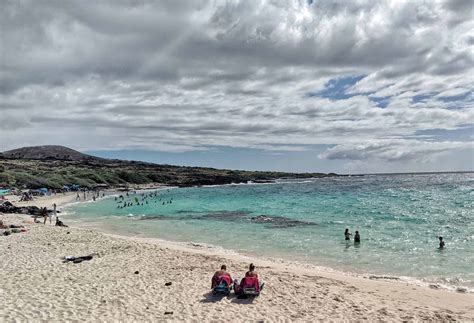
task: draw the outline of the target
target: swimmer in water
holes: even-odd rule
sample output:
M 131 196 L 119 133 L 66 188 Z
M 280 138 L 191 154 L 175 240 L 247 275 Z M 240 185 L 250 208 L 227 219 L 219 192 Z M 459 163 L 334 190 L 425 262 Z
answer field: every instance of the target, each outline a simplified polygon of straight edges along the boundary
M 358 231 L 355 231 L 354 242 L 355 243 L 360 243 L 360 235 Z
M 445 243 L 443 239 L 443 237 L 439 237 L 439 249 L 444 249 L 445 247 Z
M 349 229 L 347 227 L 345 230 L 344 236 L 345 234 L 345 238 L 346 242 L 348 240 L 350 240 L 351 233 L 349 233 Z

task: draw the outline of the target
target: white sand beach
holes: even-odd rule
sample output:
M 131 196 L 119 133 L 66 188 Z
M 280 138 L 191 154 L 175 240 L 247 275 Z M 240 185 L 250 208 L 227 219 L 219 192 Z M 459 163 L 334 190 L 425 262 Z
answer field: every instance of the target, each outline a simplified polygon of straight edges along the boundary
M 50 225 L 34 224 L 28 215 L 0 214 L 0 219 L 7 224 L 23 224 L 29 231 L 0 237 L 0 322 L 25 321 L 193 321 L 197 322 L 208 321 L 350 321 L 363 320 L 408 321 L 430 320 L 441 321 L 474 321 L 474 295 L 439 289 L 433 289 L 396 282 L 372 280 L 317 270 L 308 266 L 300 266 L 224 253 L 205 248 L 183 246 L 154 239 L 143 239 L 114 236 L 88 229 L 55 227 Z M 253 299 L 239 299 L 233 296 L 216 298 L 210 292 L 210 277 L 224 263 L 234 278 L 242 277 L 251 261 L 255 263 L 259 276 L 267 283 L 261 295 Z M 40 206 L 63 205 L 74 200 L 76 195 L 70 194 L 38 199 L 27 204 Z M 63 256 L 81 256 L 94 254 L 92 260 L 76 264 L 62 261 Z

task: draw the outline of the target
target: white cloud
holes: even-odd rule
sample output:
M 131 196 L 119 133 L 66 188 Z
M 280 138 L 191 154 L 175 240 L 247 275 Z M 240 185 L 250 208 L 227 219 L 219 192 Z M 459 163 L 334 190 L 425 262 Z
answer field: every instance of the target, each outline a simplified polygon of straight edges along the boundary
M 325 159 L 336 159 L 359 160 L 369 160 L 378 159 L 384 161 L 395 161 L 412 160 L 424 163 L 430 162 L 434 158 L 441 154 L 448 154 L 459 149 L 464 148 L 474 149 L 474 143 L 470 142 L 429 142 L 417 140 L 393 139 L 387 140 L 375 140 L 369 141 L 359 144 L 342 144 L 328 149 L 318 157 Z
M 311 5 L 304 1 L 154 1 L 119 1 L 82 3 L 58 1 L 39 2 L 34 1 L 6 2 L 0 14 L 0 27 L 2 31 L 2 61 L 0 65 L 0 118 L 4 149 L 33 144 L 56 143 L 83 149 L 108 149 L 137 148 L 182 151 L 205 150 L 212 146 L 224 146 L 292 151 L 304 150 L 305 145 L 337 145 L 321 155 L 327 158 L 341 155 L 389 160 L 404 158 L 420 159 L 417 146 L 429 147 L 422 154 L 432 156 L 459 144 L 440 138 L 433 142 L 417 133 L 432 129 L 458 129 L 472 123 L 474 113 L 472 108 L 474 23 L 468 9 L 473 7 L 470 1 L 433 2 L 429 1 L 316 1 Z M 345 94 L 329 98 L 319 95 L 331 79 L 343 80 L 349 76 L 363 76 L 358 82 L 346 89 Z M 382 109 L 376 102 L 383 98 L 387 105 Z M 473 149 L 463 143 L 458 149 Z

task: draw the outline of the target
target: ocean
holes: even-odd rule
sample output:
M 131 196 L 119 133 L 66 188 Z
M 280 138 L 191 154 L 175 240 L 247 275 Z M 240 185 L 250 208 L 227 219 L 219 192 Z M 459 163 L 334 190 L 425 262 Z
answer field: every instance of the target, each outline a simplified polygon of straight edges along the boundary
M 461 286 L 474 291 L 474 173 L 372 175 L 301 180 L 282 180 L 275 183 L 230 185 L 206 187 L 176 188 L 125 194 L 123 200 L 116 196 L 89 203 L 73 204 L 66 209 L 66 221 L 81 225 L 98 228 L 110 232 L 132 236 L 157 238 L 174 241 L 199 243 L 247 255 L 269 257 L 310 264 L 357 275 L 370 275 L 455 289 Z M 360 244 L 344 240 L 344 231 L 347 227 L 353 235 L 356 230 L 362 235 Z M 440 235 L 446 242 L 446 249 L 438 249 Z

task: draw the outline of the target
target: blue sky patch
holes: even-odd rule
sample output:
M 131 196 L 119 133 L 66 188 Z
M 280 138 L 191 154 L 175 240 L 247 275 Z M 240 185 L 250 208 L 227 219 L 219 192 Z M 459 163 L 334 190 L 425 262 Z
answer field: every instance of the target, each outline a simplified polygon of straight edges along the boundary
M 439 97 L 439 100 L 443 102 L 451 102 L 462 101 L 473 102 L 472 92 L 469 91 L 465 93 L 460 95 L 453 96 Z
M 442 140 L 465 141 L 472 141 L 474 134 L 474 127 L 471 123 L 471 125 L 466 125 L 460 128 L 451 130 L 441 129 L 435 129 L 421 130 L 416 132 L 415 135 L 422 136 L 430 136 L 437 140 L 442 139 Z
M 416 95 L 412 97 L 412 101 L 416 103 L 418 102 L 422 102 L 435 96 L 437 94 L 435 93 L 430 93 L 428 94 L 424 94 Z
M 376 104 L 377 107 L 382 108 L 382 109 L 387 107 L 389 103 L 390 99 L 390 97 L 370 97 L 369 99 Z
M 336 100 L 347 99 L 351 97 L 358 95 L 356 94 L 348 94 L 346 91 L 360 80 L 366 76 L 364 74 L 359 76 L 351 76 L 332 79 L 328 81 L 325 85 L 325 89 L 321 91 L 317 92 L 311 92 L 307 93 L 307 97 L 320 97 L 327 98 L 332 100 Z
M 332 172 L 342 168 L 344 161 L 334 161 L 327 163 L 323 160 L 319 159 L 318 155 L 328 148 L 334 145 L 294 145 L 297 146 L 303 146 L 308 150 L 302 151 L 270 151 L 261 149 L 249 148 L 236 148 L 221 146 L 211 146 L 209 150 L 203 151 L 177 152 L 173 152 L 142 150 L 90 150 L 85 153 L 105 158 L 146 161 L 161 164 L 167 164 L 187 166 L 195 166 L 234 169 L 259 170 L 282 171 L 286 171 L 290 170 L 300 172 Z

